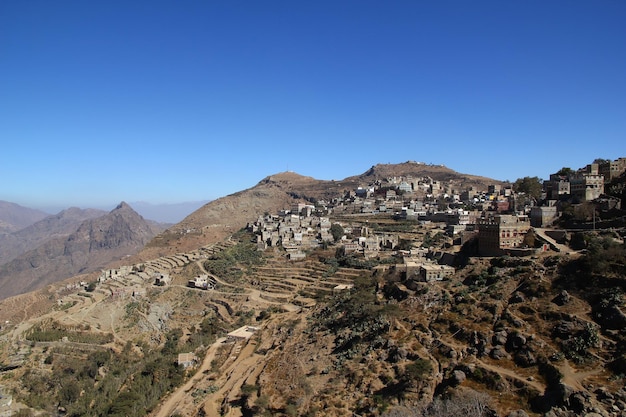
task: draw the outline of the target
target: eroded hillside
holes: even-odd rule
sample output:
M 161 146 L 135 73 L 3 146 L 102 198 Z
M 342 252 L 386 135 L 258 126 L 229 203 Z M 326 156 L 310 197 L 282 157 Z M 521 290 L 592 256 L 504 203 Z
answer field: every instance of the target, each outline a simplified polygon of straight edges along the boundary
M 440 410 L 478 410 L 474 415 L 587 415 L 622 416 L 626 407 L 623 377 L 626 363 L 624 332 L 624 247 L 609 238 L 591 238 L 588 253 L 582 256 L 543 255 L 535 258 L 469 258 L 452 279 L 436 282 L 408 283 L 396 267 L 392 252 L 366 262 L 340 254 L 333 248 L 312 250 L 304 261 L 289 261 L 278 247 L 259 252 L 246 232 L 222 242 L 141 263 L 86 288 L 68 285 L 48 289 L 41 299 L 55 304 L 51 310 L 0 310 L 5 323 L 2 329 L 3 390 L 14 399 L 13 411 L 38 414 L 153 416 L 190 415 L 455 415 Z M 211 290 L 189 288 L 188 281 L 200 275 L 210 276 Z M 154 286 L 154 276 L 173 278 L 166 286 Z M 227 334 L 243 327 L 248 334 Z M 192 366 L 176 365 L 181 359 Z

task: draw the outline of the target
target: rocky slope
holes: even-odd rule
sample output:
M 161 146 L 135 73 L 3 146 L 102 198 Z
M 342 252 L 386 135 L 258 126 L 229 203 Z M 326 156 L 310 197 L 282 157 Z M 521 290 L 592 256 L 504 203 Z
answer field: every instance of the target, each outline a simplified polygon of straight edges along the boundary
M 90 209 L 69 208 L 54 215 L 50 215 L 39 221 L 15 232 L 8 234 L 0 235 L 0 265 L 4 264 L 19 255 L 36 248 L 51 239 L 66 237 L 77 229 L 83 221 L 103 216 L 106 212 L 100 210 Z
M 47 240 L 39 246 L 0 266 L 0 298 L 4 298 L 45 286 L 53 282 L 62 280 L 78 274 L 98 270 L 112 261 L 140 251 L 160 230 L 152 223 L 146 221 L 124 202 L 104 216 L 83 221 L 71 234 Z M 45 223 L 35 227 L 49 230 Z
M 491 184 L 504 184 L 497 180 L 460 173 L 444 166 L 420 164 L 411 161 L 399 164 L 377 164 L 362 174 L 336 181 L 320 180 L 290 172 L 284 172 L 266 177 L 253 187 L 210 202 L 188 216 L 184 220 L 157 236 L 137 259 L 144 259 L 174 253 L 181 250 L 188 250 L 203 245 L 217 242 L 256 219 L 265 212 L 274 213 L 281 209 L 289 209 L 294 202 L 325 200 L 330 200 L 362 186 L 366 186 L 378 180 L 400 176 L 417 178 L 428 177 L 441 181 L 449 181 L 460 189 L 469 186 L 484 190 Z
M 290 262 L 280 247 L 257 252 L 253 236 L 237 231 L 264 213 L 289 208 L 293 202 L 328 199 L 380 178 L 405 175 L 474 182 L 480 189 L 496 181 L 455 173 L 447 168 L 409 162 L 392 166 L 378 165 L 361 175 L 341 181 L 321 181 L 289 172 L 269 176 L 251 188 L 209 203 L 155 238 L 137 255 L 118 262 L 125 267 L 88 293 L 68 282 L 0 302 L 1 341 L 0 362 L 6 365 L 1 385 L 12 393 L 17 403 L 51 415 L 61 410 L 69 415 L 99 415 L 168 417 L 174 415 L 401 416 L 626 417 L 626 344 L 624 304 L 626 248 L 616 233 L 587 233 L 581 238 L 587 245 L 585 253 L 539 253 L 529 258 L 478 258 L 462 250 L 458 255 L 454 278 L 428 283 L 406 281 L 400 256 L 387 252 L 366 261 L 342 255 L 335 246 L 308 251 L 306 261 Z M 354 230 L 399 230 L 415 248 L 431 242 L 437 227 L 388 219 L 343 215 L 337 220 Z M 118 240 L 94 226 L 82 228 L 81 235 L 94 234 L 96 246 L 113 246 Z M 188 281 L 201 274 L 209 275 L 213 290 L 188 288 Z M 227 333 L 242 326 L 256 327 L 253 337 L 229 340 Z M 175 365 L 179 352 L 195 355 L 190 368 Z M 79 254 L 96 248 L 66 241 L 67 252 Z M 172 285 L 154 286 L 154 274 L 168 274 Z M 434 249 L 443 251 L 451 242 L 443 238 Z M 132 232 L 120 225 L 118 237 Z
M 0 320 L 12 323 L 3 330 L 0 362 L 19 367 L 5 374 L 2 385 L 12 388 L 16 399 L 44 412 L 54 413 L 58 403 L 71 415 L 115 415 L 168 417 L 172 415 L 431 416 L 529 416 L 562 417 L 587 416 L 622 417 L 626 411 L 626 392 L 623 388 L 626 353 L 623 328 L 624 248 L 608 242 L 584 256 L 545 254 L 534 258 L 470 258 L 451 280 L 409 285 L 398 270 L 380 259 L 380 269 L 347 267 L 332 248 L 312 252 L 306 261 L 288 262 L 280 251 L 256 252 L 245 233 L 229 241 L 143 263 L 134 272 L 103 282 L 89 295 L 65 286 L 52 287 L 41 293 L 42 304 L 54 302 L 58 307 L 40 311 L 11 309 L 7 303 L 33 294 L 17 297 L 0 304 Z M 211 292 L 186 287 L 187 280 L 196 274 L 221 271 Z M 226 342 L 226 333 L 246 324 L 258 328 L 250 339 Z M 197 365 L 186 372 L 174 365 L 177 353 L 195 352 Z M 156 270 L 174 277 L 171 287 L 157 287 L 144 271 Z M 351 291 L 333 292 L 335 285 L 353 283 Z
M 469 187 L 486 190 L 488 185 L 496 184 L 501 185 L 506 184 L 499 180 L 473 175 L 460 173 L 449 168 L 443 165 L 435 165 L 420 163 L 412 161 L 408 161 L 400 164 L 378 164 L 372 167 L 363 174 L 353 177 L 346 178 L 349 181 L 371 181 L 377 179 L 385 179 L 400 176 L 418 178 L 425 177 L 429 177 L 437 181 L 446 182 L 450 182 L 452 186 L 461 189 L 465 189 Z

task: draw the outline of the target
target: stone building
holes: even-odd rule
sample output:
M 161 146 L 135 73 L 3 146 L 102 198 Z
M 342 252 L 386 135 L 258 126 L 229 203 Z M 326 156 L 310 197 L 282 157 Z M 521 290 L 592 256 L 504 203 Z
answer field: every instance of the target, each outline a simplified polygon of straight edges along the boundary
M 455 268 L 447 265 L 427 264 L 426 263 L 421 265 L 420 270 L 420 275 L 423 280 L 427 282 L 440 281 L 452 277 L 455 273 Z
M 539 207 L 532 207 L 530 213 L 530 223 L 532 227 L 544 227 L 553 223 L 558 216 L 557 207 L 555 206 L 543 206 Z
M 480 254 L 484 256 L 497 256 L 505 254 L 509 250 L 523 247 L 524 237 L 530 228 L 530 224 L 527 216 L 503 215 L 494 215 L 488 217 L 479 219 L 477 223 L 478 229 L 478 244 Z
M 565 196 L 570 194 L 570 185 L 569 178 L 566 176 L 555 174 L 551 174 L 549 180 L 544 182 L 544 186 L 546 193 L 546 197 L 551 200 L 557 200 L 561 198 L 561 196 Z
M 608 182 L 626 172 L 626 158 L 623 157 L 613 161 L 608 161 L 604 163 L 599 164 L 598 170 L 599 174 L 603 175 L 605 181 Z
M 590 164 L 578 171 L 570 177 L 571 196 L 580 201 L 589 201 L 597 199 L 604 191 L 604 177 L 599 173 L 598 164 Z

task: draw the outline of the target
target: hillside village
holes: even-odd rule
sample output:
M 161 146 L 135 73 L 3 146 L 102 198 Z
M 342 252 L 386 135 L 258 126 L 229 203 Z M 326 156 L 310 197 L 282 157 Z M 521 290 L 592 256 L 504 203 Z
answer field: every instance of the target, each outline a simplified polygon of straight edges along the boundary
M 561 292 L 559 301 L 568 312 L 549 311 L 569 327 L 556 333 L 532 325 L 539 308 L 543 283 L 534 281 L 536 275 L 557 274 L 559 263 L 578 258 L 586 249 L 574 245 L 577 231 L 606 230 L 623 245 L 624 228 L 618 182 L 626 173 L 626 158 L 591 164 L 577 171 L 563 170 L 550 176 L 536 195 L 516 184 L 493 184 L 484 189 L 458 189 L 453 182 L 406 176 L 377 178 L 330 199 L 301 198 L 276 213 L 260 213 L 231 238 L 192 250 L 108 269 L 53 288 L 19 318 L 10 308 L 0 309 L 3 370 L 18 375 L 35 364 L 43 369 L 38 375 L 54 372 L 64 354 L 84 360 L 87 351 L 102 350 L 139 357 L 169 343 L 173 329 L 183 328 L 174 362 L 191 377 L 184 386 L 163 388 L 168 400 L 150 404 L 151 416 L 192 415 L 244 415 L 264 409 L 267 415 L 343 415 L 347 412 L 382 416 L 386 407 L 403 403 L 392 392 L 406 385 L 405 399 L 415 402 L 434 397 L 436 390 L 485 385 L 490 394 L 511 384 L 528 400 L 517 400 L 507 394 L 495 408 L 502 416 L 544 415 L 543 406 L 531 405 L 531 399 L 552 393 L 551 379 L 541 380 L 528 370 L 558 365 L 562 371 L 570 365 L 556 358 L 553 365 L 542 365 L 540 357 L 592 321 L 578 312 L 584 301 Z M 339 303 L 362 291 L 364 279 L 377 281 L 375 301 L 381 309 L 396 305 L 426 314 L 401 320 L 380 316 L 373 322 L 352 322 L 334 338 L 331 327 L 323 331 L 326 315 L 333 314 L 325 302 Z M 9 377 L 0 387 L 2 393 L 1 416 L 21 411 L 24 415 L 64 415 L 81 402 L 82 393 L 69 397 L 71 401 L 29 414 L 28 397 Z M 626 393 L 612 388 L 611 407 L 601 408 L 592 397 L 577 400 L 588 415 L 617 416 L 626 415 Z M 380 330 L 401 338 L 375 352 L 369 347 L 359 347 L 367 337 L 362 334 L 350 343 L 342 339 L 362 326 L 374 326 L 372 344 L 381 343 Z M 404 379 L 411 363 L 438 363 L 439 371 L 428 377 L 412 385 Z M 334 380 L 344 383 L 362 385 L 362 394 L 335 400 L 323 389 Z M 297 357 L 297 350 L 316 359 L 294 368 L 311 378 L 308 383 L 272 362 Z M 201 331 L 208 316 L 220 323 L 221 329 L 199 346 L 189 343 Z M 603 344 L 588 345 L 604 363 L 610 353 L 600 352 L 600 347 L 615 350 L 620 336 L 606 332 Z M 361 354 L 364 366 L 383 367 L 368 383 L 363 368 L 349 360 Z M 545 400 L 561 416 L 574 409 L 567 400 Z M 453 325 L 452 313 L 468 318 L 476 316 L 469 331 Z M 582 383 L 582 367 L 578 378 L 566 380 L 580 392 L 594 391 Z M 105 382 L 113 365 L 100 364 L 96 381 Z M 299 404 L 283 392 L 282 377 L 301 398 Z M 317 322 L 319 335 L 313 337 L 311 328 L 296 338 L 295 330 Z M 478 316 L 497 324 L 489 331 L 477 327 Z M 34 339 L 52 329 L 64 338 Z M 89 333 L 99 334 L 100 341 L 86 343 L 80 338 Z M 480 287 L 480 281 L 503 286 L 497 290 Z M 347 369 L 354 373 L 346 381 L 339 375 Z M 324 404 L 328 411 L 320 414 L 311 411 Z M 507 283 L 506 274 L 521 280 Z M 406 339 L 412 327 L 415 337 Z M 46 303 L 54 304 L 46 314 Z

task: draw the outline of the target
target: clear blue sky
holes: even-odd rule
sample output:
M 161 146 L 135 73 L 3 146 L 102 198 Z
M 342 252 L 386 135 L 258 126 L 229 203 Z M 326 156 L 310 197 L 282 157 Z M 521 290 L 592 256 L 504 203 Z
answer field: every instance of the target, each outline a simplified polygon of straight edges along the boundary
M 270 1 L 22 1 L 0 1 L 0 198 L 31 207 L 113 205 L 123 200 L 169 203 L 217 198 L 252 186 L 267 175 L 289 170 L 320 179 L 340 179 L 366 171 L 371 165 L 413 160 L 446 165 L 456 171 L 510 180 L 529 175 L 544 178 L 564 166 L 579 168 L 599 157 L 611 159 L 626 155 L 626 2 L 621 0 L 593 1 Z

